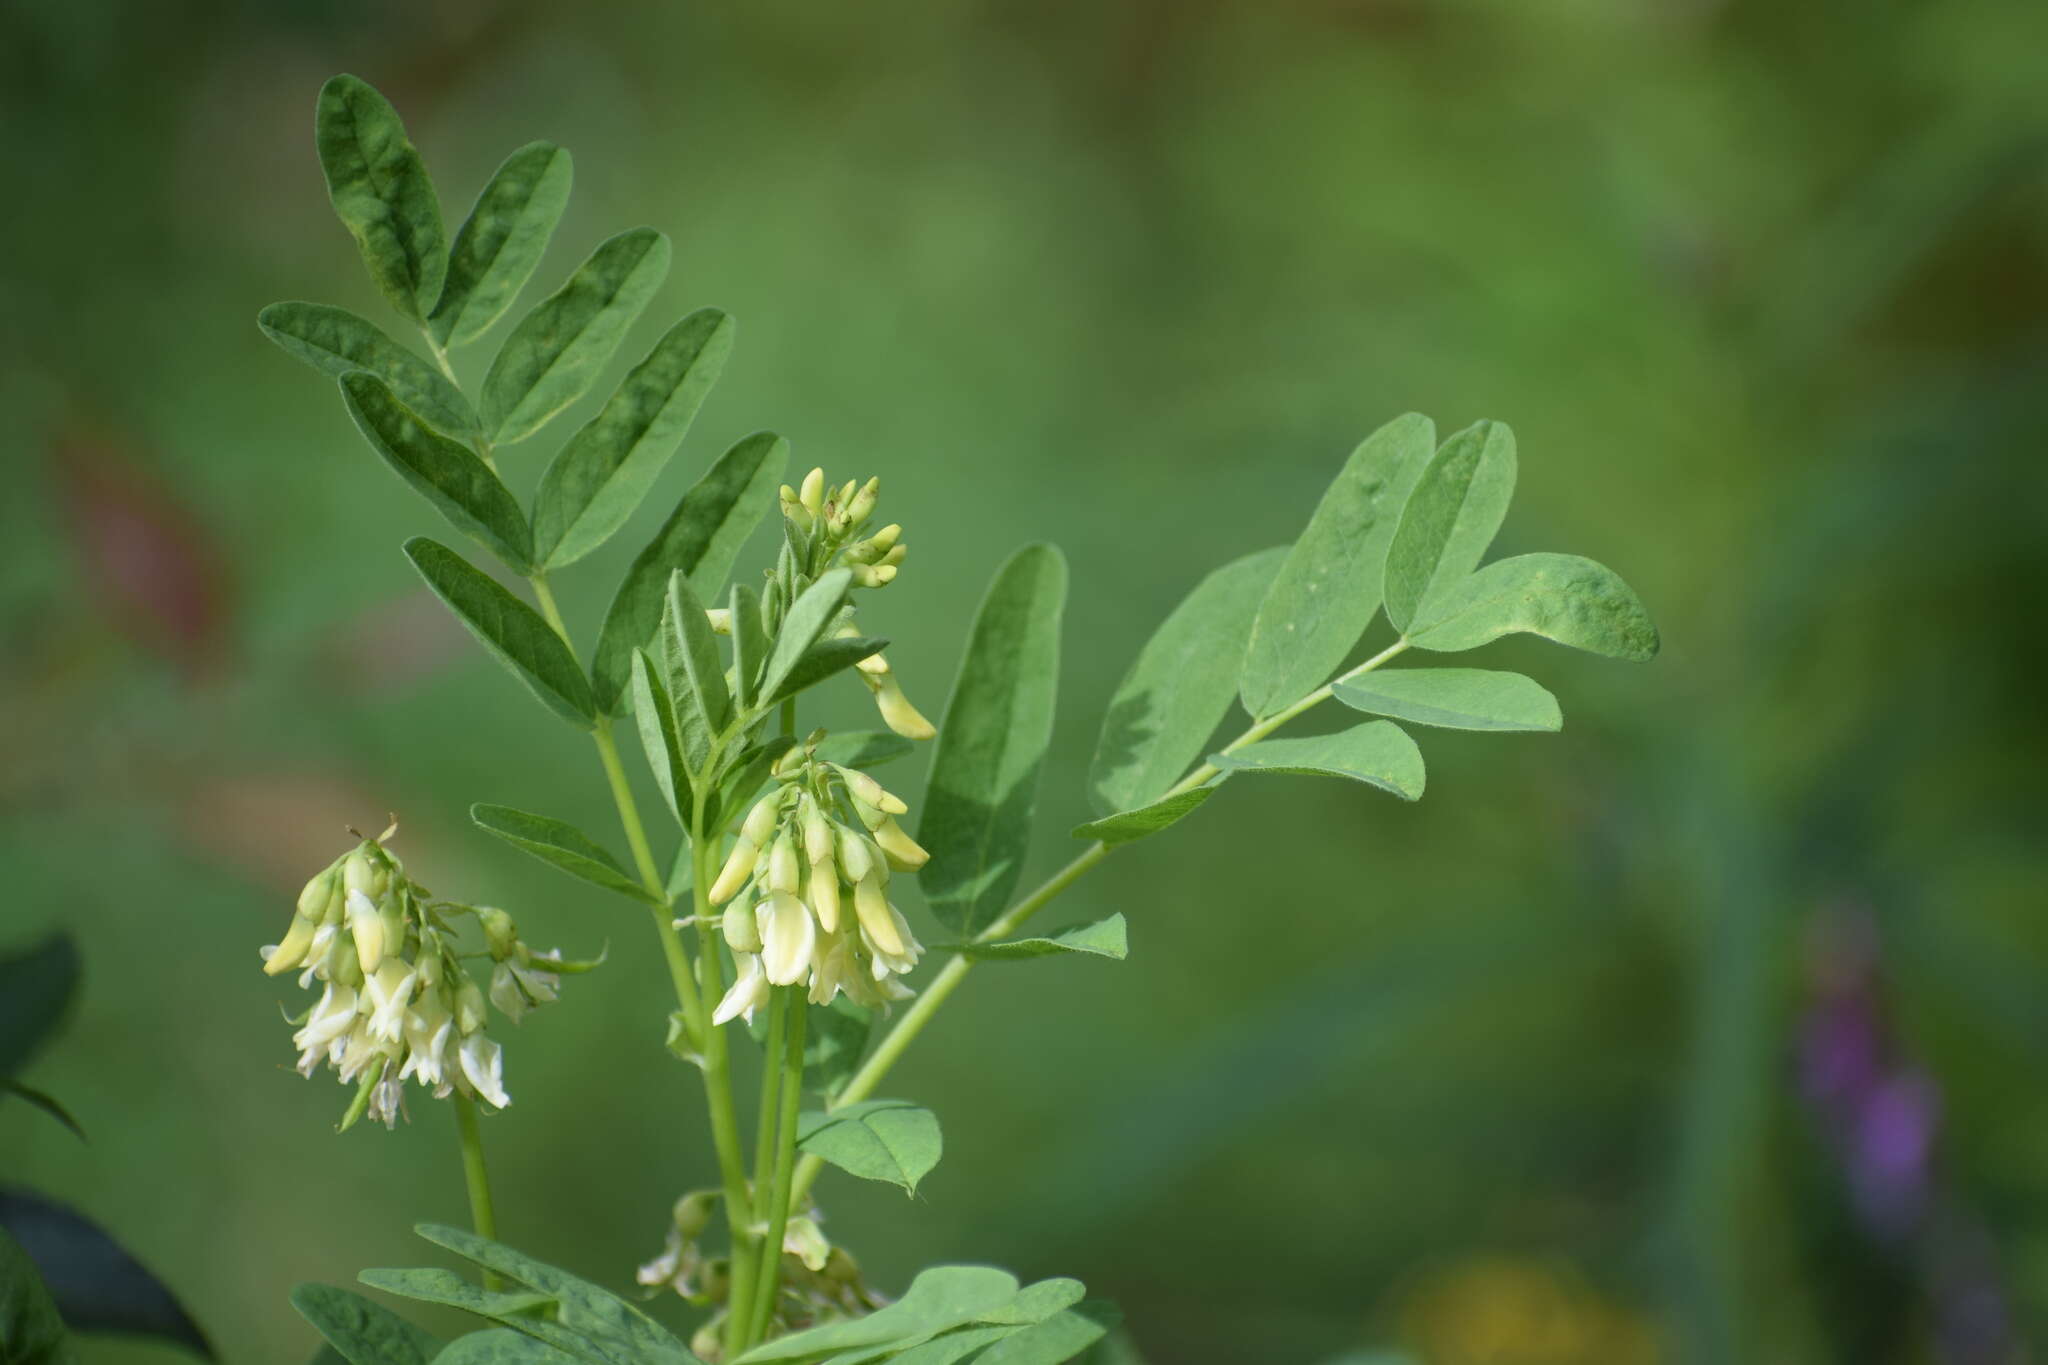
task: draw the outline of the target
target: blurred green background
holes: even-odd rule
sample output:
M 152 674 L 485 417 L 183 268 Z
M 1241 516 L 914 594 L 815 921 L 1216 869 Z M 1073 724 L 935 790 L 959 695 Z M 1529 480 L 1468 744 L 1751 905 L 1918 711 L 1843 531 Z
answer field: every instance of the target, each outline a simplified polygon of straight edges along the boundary
M 431 886 L 514 908 L 533 940 L 612 958 L 509 1040 L 513 1108 L 485 1125 L 507 1239 L 615 1286 L 659 1248 L 671 1197 L 713 1178 L 693 1081 L 662 1053 L 663 972 L 640 919 L 468 827 L 475 799 L 551 812 L 617 841 L 592 755 L 487 661 L 419 588 L 397 544 L 438 521 L 366 451 L 325 382 L 268 345 L 253 318 L 273 298 L 331 300 L 392 325 L 325 202 L 310 133 L 319 82 L 349 69 L 392 96 L 434 171 L 451 224 L 508 149 L 547 136 L 576 154 L 576 197 L 537 284 L 548 288 L 605 234 L 645 221 L 674 235 L 677 267 L 626 351 L 704 303 L 740 319 L 736 358 L 641 521 L 559 585 L 585 642 L 626 559 L 716 450 L 763 426 L 839 477 L 880 473 L 913 555 L 870 613 L 912 695 L 937 716 L 973 603 L 1001 556 L 1031 538 L 1061 543 L 1075 578 L 1034 869 L 1064 860 L 1103 703 L 1148 631 L 1208 567 L 1292 536 L 1352 443 L 1401 410 L 1516 427 L 1523 487 L 1497 551 L 1580 551 L 1620 569 L 1658 615 L 1666 651 L 1646 668 L 1505 641 L 1474 662 L 1532 672 L 1564 701 L 1562 736 L 1422 735 L 1431 788 L 1418 807 L 1331 782 L 1236 783 L 1183 829 L 1117 856 L 1048 917 L 1129 916 L 1132 958 L 984 968 L 886 1087 L 939 1109 L 949 1152 L 917 1199 L 827 1176 L 829 1226 L 886 1286 L 949 1258 L 1076 1276 L 1120 1302 L 1154 1362 L 1316 1361 L 1351 1347 L 1401 1344 L 1429 1363 L 2019 1361 L 2048 1336 L 2048 1030 L 2041 619 L 2048 602 L 2048 9 L 2030 0 L 1121 0 L 1117 3 L 154 3 L 0 3 L 0 399 L 2 942 L 70 927 L 87 960 L 83 1008 L 29 1076 L 79 1114 L 89 1146 L 19 1103 L 0 1107 L 0 1167 L 110 1224 L 180 1292 L 232 1362 L 301 1361 L 315 1339 L 284 1301 L 291 1283 L 431 1260 L 409 1223 L 465 1216 L 449 1115 L 334 1137 L 341 1088 L 292 1076 L 279 987 L 256 969 L 302 879 L 395 810 L 407 864 Z M 527 490 L 566 423 L 506 461 Z M 839 688 L 817 717 L 870 724 L 858 689 Z M 159 1348 L 99 1340 L 94 1365 L 167 1358 Z

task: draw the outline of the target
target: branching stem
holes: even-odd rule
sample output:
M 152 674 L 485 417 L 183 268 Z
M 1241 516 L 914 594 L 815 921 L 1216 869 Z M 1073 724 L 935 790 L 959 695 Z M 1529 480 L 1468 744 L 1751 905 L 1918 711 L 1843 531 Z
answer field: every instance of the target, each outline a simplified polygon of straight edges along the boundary
M 835 1109 L 867 1099 L 966 976 L 974 961 L 966 956 L 956 954 L 926 986 L 847 1084 L 829 1101 L 828 1108 Z M 976 943 L 994 942 L 1014 934 L 1033 916 L 1108 856 L 1112 847 L 1097 841 L 973 937 Z M 1375 670 L 1411 647 L 1402 638 L 1339 678 L 1316 689 L 1274 715 L 1256 722 L 1221 749 L 1229 754 L 1266 737 L 1290 721 L 1331 697 L 1334 684 Z M 807 1154 L 796 1167 L 793 1196 L 802 1198 L 814 1183 L 824 1164 L 819 1158 Z M 1215 778 L 1220 770 L 1204 761 L 1159 799 L 1193 790 Z

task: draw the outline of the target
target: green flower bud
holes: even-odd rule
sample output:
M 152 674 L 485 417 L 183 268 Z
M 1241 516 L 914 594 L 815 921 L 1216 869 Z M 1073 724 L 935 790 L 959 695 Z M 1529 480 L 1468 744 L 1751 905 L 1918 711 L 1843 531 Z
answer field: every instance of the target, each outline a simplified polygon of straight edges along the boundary
M 799 502 L 814 518 L 822 514 L 823 506 L 824 474 L 822 468 L 814 468 L 803 479 L 798 497 Z
M 484 1027 L 487 1018 L 485 996 L 474 980 L 465 975 L 457 992 L 455 1013 L 457 1032 L 464 1036 L 472 1035 Z
M 518 947 L 516 924 L 508 913 L 492 907 L 478 907 L 477 912 L 478 920 L 484 933 L 488 950 L 495 960 L 502 961 L 515 955 Z
M 904 955 L 907 946 L 899 932 L 880 880 L 872 870 L 855 885 L 855 908 L 862 928 L 871 942 L 882 952 L 894 955 Z
M 697 1190 L 679 1197 L 674 1206 L 673 1216 L 676 1229 L 684 1241 L 693 1241 L 700 1237 L 708 1226 L 715 1209 L 719 1194 L 717 1190 Z
M 302 966 L 318 925 L 301 913 L 295 913 L 287 934 L 263 964 L 266 975 L 280 975 Z
M 329 917 L 330 907 L 337 900 L 341 885 L 341 877 L 338 865 L 333 865 L 310 880 L 302 890 L 296 905 L 297 914 L 317 925 Z
M 885 817 L 873 833 L 873 840 L 898 870 L 910 871 L 921 867 L 929 860 L 929 853 L 908 836 L 893 819 Z
M 866 521 L 873 514 L 878 500 L 881 479 L 877 476 L 872 478 L 848 500 L 847 510 L 850 522 L 857 525 Z

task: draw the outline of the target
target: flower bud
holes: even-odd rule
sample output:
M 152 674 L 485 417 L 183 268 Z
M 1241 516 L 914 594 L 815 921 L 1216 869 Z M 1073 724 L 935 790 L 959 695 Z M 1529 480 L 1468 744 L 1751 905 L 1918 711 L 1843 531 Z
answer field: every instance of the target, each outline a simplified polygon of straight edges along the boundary
M 886 586 L 898 576 L 899 569 L 893 564 L 884 563 L 867 568 L 867 575 L 872 580 L 869 586 L 878 587 Z
M 878 531 L 866 541 L 876 556 L 887 555 L 898 546 L 902 530 L 899 524 L 891 523 Z
M 893 818 L 885 818 L 873 833 L 873 840 L 897 869 L 908 871 L 920 868 L 929 860 L 929 853 L 906 834 Z
M 807 793 L 799 798 L 798 822 L 802 836 L 804 855 L 812 865 L 831 862 L 834 844 L 830 822 L 818 805 Z
M 840 826 L 837 830 L 837 861 L 847 880 L 855 884 L 866 878 L 875 861 L 873 848 L 869 840 L 848 827 Z
M 458 1032 L 466 1037 L 482 1029 L 486 1021 L 484 993 L 465 975 L 457 994 L 456 1007 L 456 1027 Z
M 878 710 L 887 727 L 900 736 L 914 740 L 928 740 L 936 735 L 935 727 L 911 704 L 892 674 L 873 676 L 863 672 L 862 676 L 875 694 Z
M 284 939 L 271 950 L 264 963 L 265 974 L 274 976 L 293 970 L 304 963 L 318 927 L 316 923 L 302 914 L 296 913 Z
M 755 907 L 752 903 L 735 901 L 727 906 L 720 917 L 722 931 L 728 946 L 736 953 L 760 953 L 762 945 L 756 921 Z
M 870 776 L 855 769 L 835 764 L 830 765 L 841 778 L 851 797 L 889 815 L 906 813 L 908 808 L 906 804 L 883 788 Z
M 389 870 L 367 851 L 367 846 L 362 846 L 348 854 L 343 865 L 344 890 L 351 892 L 360 891 L 374 902 L 381 899 L 389 888 Z
M 784 1253 L 795 1256 L 813 1273 L 822 1271 L 828 1263 L 832 1248 L 815 1221 L 807 1217 L 790 1218 L 786 1225 L 782 1249 Z
M 708 893 L 709 902 L 714 905 L 721 904 L 738 894 L 752 876 L 760 851 L 759 846 L 743 832 L 736 841 L 726 861 Z
M 777 836 L 769 849 L 767 866 L 764 882 L 770 892 L 795 894 L 800 885 L 800 868 L 795 843 L 786 830 Z
M 815 467 L 803 479 L 798 497 L 805 509 L 815 517 L 822 513 L 823 505 L 824 475 L 821 467 Z
M 516 926 L 511 916 L 503 910 L 489 907 L 479 907 L 476 913 L 485 937 L 488 950 L 494 959 L 502 961 L 515 955 L 518 944 Z
M 812 863 L 806 886 L 806 898 L 823 931 L 829 933 L 836 931 L 840 916 L 840 901 L 838 875 L 835 867 L 829 858 L 825 861 Z
M 673 1209 L 674 1224 L 683 1241 L 693 1241 L 700 1237 L 706 1229 L 714 1212 L 719 1191 L 706 1189 L 690 1192 L 678 1198 Z
M 338 865 L 330 867 L 310 880 L 302 890 L 296 905 L 297 914 L 317 925 L 329 917 L 330 911 L 341 890 L 341 876 Z
M 877 504 L 880 486 L 880 478 L 874 476 L 849 499 L 847 510 L 850 523 L 857 524 L 866 521 L 873 513 Z
M 897 544 L 891 548 L 887 549 L 877 563 L 879 567 L 896 568 L 903 563 L 907 555 L 907 547 L 902 544 Z
M 802 532 L 809 532 L 814 527 L 814 520 L 809 510 L 802 504 L 796 491 L 785 483 L 779 490 L 780 510 L 785 519 Z
M 346 901 L 347 920 L 359 965 L 365 973 L 373 974 L 378 971 L 386 952 L 386 928 L 383 915 L 363 890 L 350 889 Z
M 879 878 L 872 871 L 855 886 L 855 905 L 860 924 L 868 939 L 878 951 L 894 955 L 902 955 L 908 946 L 898 932 L 896 916 L 892 912 Z

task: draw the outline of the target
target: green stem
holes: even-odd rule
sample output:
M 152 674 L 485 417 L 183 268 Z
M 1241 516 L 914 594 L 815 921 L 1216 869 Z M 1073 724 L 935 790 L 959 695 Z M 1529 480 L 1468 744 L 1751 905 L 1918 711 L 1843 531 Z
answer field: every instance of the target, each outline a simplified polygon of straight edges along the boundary
M 785 1081 L 781 1063 L 783 1040 L 788 1012 L 788 988 L 778 987 L 772 989 L 767 1032 L 763 1047 L 763 1061 L 756 1135 L 754 1188 L 758 1192 L 767 1192 L 773 1174 L 776 1156 L 776 1126 L 780 1108 L 781 1088 Z
M 711 936 L 709 890 L 715 875 L 716 839 L 704 826 L 704 798 L 697 795 L 691 833 L 696 915 L 700 944 L 698 963 L 702 975 L 697 1014 L 708 1108 L 715 1152 L 720 1166 L 732 1246 L 731 1263 L 732 1281 L 726 1326 L 726 1358 L 740 1355 L 751 1315 L 759 1233 L 747 1182 L 732 1088 L 726 1031 L 710 1023 L 711 1004 L 724 994 L 722 966 Z
M 477 1235 L 495 1241 L 497 1236 L 493 1203 L 481 1141 L 477 1110 L 473 1099 L 459 1089 L 452 1095 L 460 1138 L 463 1167 L 471 1213 L 472 1226 Z M 487 1269 L 483 1274 L 483 1287 L 488 1290 L 500 1288 L 499 1276 Z
M 747 1344 L 751 1346 L 764 1338 L 774 1315 L 782 1260 L 782 1247 L 792 1207 L 798 1119 L 801 1111 L 807 1023 L 807 1003 L 798 987 L 783 988 L 787 1016 L 780 1062 L 781 1082 L 780 1112 L 776 1124 L 775 1162 L 769 1187 L 767 1228 L 762 1249 L 753 1326 Z
M 974 960 L 957 954 L 929 982 L 862 1066 L 827 1106 L 835 1109 L 867 1099 L 964 978 Z M 1109 854 L 1111 847 L 1097 841 L 972 938 L 974 943 L 992 942 L 1009 936 Z M 1377 669 L 1411 647 L 1403 638 L 1358 666 L 1267 718 L 1256 722 L 1221 750 L 1230 754 L 1271 734 L 1281 726 L 1330 698 L 1335 684 Z M 794 1196 L 800 1198 L 807 1193 L 821 1172 L 823 1162 L 807 1154 L 795 1169 Z M 1209 782 L 1221 771 L 1204 761 L 1159 799 L 1180 794 Z

